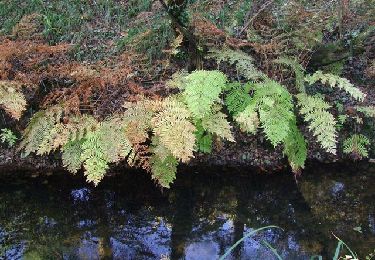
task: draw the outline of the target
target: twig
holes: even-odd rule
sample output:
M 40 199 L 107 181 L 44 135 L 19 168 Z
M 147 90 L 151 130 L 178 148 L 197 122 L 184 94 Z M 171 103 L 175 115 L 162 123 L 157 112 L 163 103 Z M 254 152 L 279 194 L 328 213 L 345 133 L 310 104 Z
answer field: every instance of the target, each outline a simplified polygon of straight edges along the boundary
M 271 4 L 273 3 L 273 0 L 271 0 L 267 2 L 262 5 L 262 6 L 258 11 L 251 19 L 246 22 L 241 30 L 238 35 L 241 35 L 249 26 L 257 16 Z M 248 17 L 250 14 L 250 10 L 247 15 Z

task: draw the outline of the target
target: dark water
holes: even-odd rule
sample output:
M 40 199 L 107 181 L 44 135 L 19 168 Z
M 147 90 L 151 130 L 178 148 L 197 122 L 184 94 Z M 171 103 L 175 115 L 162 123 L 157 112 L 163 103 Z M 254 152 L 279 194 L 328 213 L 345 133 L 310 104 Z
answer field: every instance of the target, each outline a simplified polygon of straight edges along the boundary
M 315 255 L 321 255 L 325 259 L 332 259 L 337 243 L 333 233 L 345 242 L 363 258 L 375 250 L 375 165 L 358 165 L 312 166 L 304 172 L 297 185 L 291 173 L 283 173 L 269 176 L 255 175 L 245 170 L 208 169 L 204 172 L 200 170 L 182 170 L 172 190 L 160 192 L 145 174 L 134 172 L 108 178 L 96 188 L 87 184 L 79 177 L 73 177 L 68 174 L 58 174 L 47 177 L 22 178 L 13 174 L 0 180 L 0 258 L 9 259 L 217 259 L 236 241 L 252 230 L 269 225 L 276 225 L 284 229 L 269 229 L 247 238 L 227 259 L 275 259 L 275 255 L 264 244 L 265 240 L 285 259 L 308 259 Z

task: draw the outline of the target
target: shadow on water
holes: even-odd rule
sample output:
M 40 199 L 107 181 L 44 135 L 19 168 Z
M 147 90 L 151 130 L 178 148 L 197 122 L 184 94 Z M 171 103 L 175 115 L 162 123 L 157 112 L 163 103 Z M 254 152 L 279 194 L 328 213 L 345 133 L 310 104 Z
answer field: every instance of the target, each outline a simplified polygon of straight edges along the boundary
M 0 258 L 11 259 L 140 259 L 216 259 L 225 253 L 228 248 L 250 231 L 266 225 L 277 225 L 285 230 L 269 229 L 246 239 L 231 254 L 227 259 L 275 259 L 274 254 L 263 245 L 264 241 L 272 245 L 284 259 L 309 259 L 314 255 L 322 255 L 324 259 L 332 259 L 337 242 L 332 233 L 341 238 L 363 257 L 375 249 L 375 165 L 360 164 L 349 167 L 340 165 L 327 166 L 315 165 L 308 168 L 297 184 L 291 174 L 285 173 L 270 176 L 251 174 L 245 170 L 197 169 L 181 170 L 175 184 L 171 190 L 161 192 L 149 179 L 147 175 L 139 172 L 125 173 L 106 179 L 96 188 L 85 183 L 83 179 L 65 174 L 57 174 L 47 177 L 6 178 L 0 181 Z

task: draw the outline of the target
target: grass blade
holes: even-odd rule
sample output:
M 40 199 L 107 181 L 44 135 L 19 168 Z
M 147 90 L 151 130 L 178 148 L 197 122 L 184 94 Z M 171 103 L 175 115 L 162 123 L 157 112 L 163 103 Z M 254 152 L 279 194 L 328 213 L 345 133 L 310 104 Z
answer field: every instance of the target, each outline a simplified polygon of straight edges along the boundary
M 267 241 L 264 240 L 262 241 L 264 245 L 270 249 L 279 260 L 283 260 L 281 256 L 277 253 L 276 249 L 271 246 Z
M 226 251 L 224 255 L 219 258 L 219 260 L 224 260 L 231 252 L 234 248 L 235 248 L 243 241 L 248 237 L 249 237 L 263 230 L 271 228 L 278 228 L 282 230 L 284 230 L 283 229 L 277 226 L 271 225 L 269 226 L 261 227 L 261 228 L 254 230 L 248 233 L 243 237 L 239 240 Z

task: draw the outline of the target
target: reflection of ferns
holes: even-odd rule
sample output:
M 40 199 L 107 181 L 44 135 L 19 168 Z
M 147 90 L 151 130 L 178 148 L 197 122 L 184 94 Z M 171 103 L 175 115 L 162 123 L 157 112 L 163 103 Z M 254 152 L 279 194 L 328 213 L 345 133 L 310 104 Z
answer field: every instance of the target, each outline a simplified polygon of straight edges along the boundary
M 309 96 L 305 94 L 298 94 L 297 97 L 298 101 L 298 105 L 300 108 L 300 113 L 304 116 L 304 120 L 309 123 L 309 128 L 313 133 L 316 137 L 322 148 L 331 153 L 336 154 L 336 137 L 337 137 L 335 125 L 336 125 L 336 121 L 332 114 L 328 110 L 331 106 L 322 99 L 316 96 Z
M 8 81 L 0 81 L 0 107 L 4 108 L 4 109 L 9 115 L 18 120 L 21 117 L 22 113 L 26 108 L 26 101 L 24 96 L 20 91 L 22 84 L 16 82 Z
M 226 48 L 223 49 L 211 49 L 209 57 L 215 59 L 220 66 L 221 62 L 225 61 L 232 65 L 236 64 L 235 65 L 238 73 L 244 77 L 249 80 L 256 81 L 260 79 L 266 79 L 267 77 L 266 75 L 255 67 L 253 58 L 249 55 L 239 50 L 233 50 Z
M 295 74 L 295 84 L 298 90 L 298 91 L 303 93 L 305 92 L 304 79 L 304 75 L 305 71 L 302 65 L 295 59 L 290 58 L 286 57 L 281 57 L 273 61 L 276 63 L 281 64 L 288 66 L 292 69 Z
M 320 80 L 323 84 L 327 84 L 331 87 L 334 88 L 336 87 L 345 91 L 351 95 L 351 96 L 357 100 L 362 101 L 363 101 L 366 95 L 359 89 L 353 86 L 346 78 L 342 78 L 336 75 L 331 74 L 327 73 L 325 74 L 321 71 L 316 71 L 313 75 L 309 75 L 305 77 L 305 82 L 306 80 L 309 84 L 313 84 Z
M 361 158 L 366 157 L 368 157 L 368 151 L 367 146 L 371 145 L 369 139 L 365 136 L 361 134 L 355 134 L 350 137 L 345 140 L 344 139 L 343 148 L 343 152 L 347 154 L 353 153 Z

